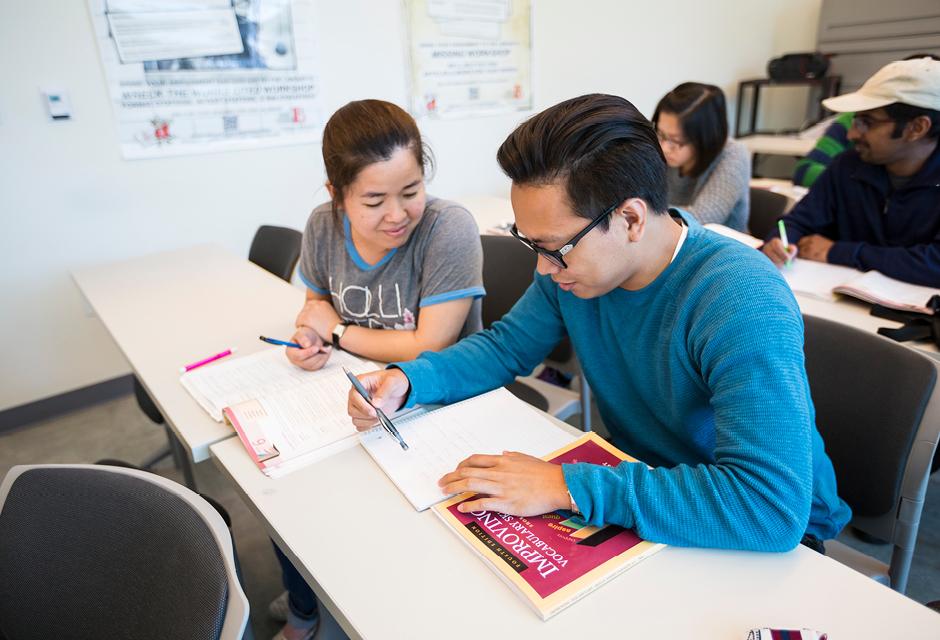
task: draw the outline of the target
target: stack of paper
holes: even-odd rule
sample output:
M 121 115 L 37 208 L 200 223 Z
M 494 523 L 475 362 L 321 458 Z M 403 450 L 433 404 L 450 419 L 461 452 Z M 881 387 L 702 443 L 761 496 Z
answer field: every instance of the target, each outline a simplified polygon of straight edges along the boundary
M 288 361 L 282 348 L 274 348 L 195 370 L 181 375 L 181 383 L 211 416 L 220 422 L 223 415 L 236 431 L 249 454 L 262 471 L 271 476 L 279 476 L 358 443 L 357 432 L 347 413 L 347 400 L 350 383 L 342 369 L 343 365 L 357 374 L 376 369 L 375 365 L 341 351 L 333 351 L 326 366 L 315 372 L 302 370 Z

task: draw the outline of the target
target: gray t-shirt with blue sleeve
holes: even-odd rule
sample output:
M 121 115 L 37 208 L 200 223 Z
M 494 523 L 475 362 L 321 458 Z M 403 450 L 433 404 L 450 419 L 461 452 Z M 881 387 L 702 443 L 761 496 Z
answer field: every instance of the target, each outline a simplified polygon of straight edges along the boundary
M 472 306 L 459 337 L 481 330 L 481 298 L 485 293 L 482 282 L 482 250 L 477 226 L 471 214 L 460 204 L 428 196 L 423 215 L 405 245 L 391 251 L 375 264 L 368 264 L 357 251 L 352 240 L 348 218 L 342 210 L 334 215 L 329 202 L 319 205 L 310 215 L 303 236 L 299 273 L 304 284 L 316 293 L 331 295 L 333 306 L 344 322 L 369 328 L 415 330 L 421 308 L 461 298 L 473 298 Z

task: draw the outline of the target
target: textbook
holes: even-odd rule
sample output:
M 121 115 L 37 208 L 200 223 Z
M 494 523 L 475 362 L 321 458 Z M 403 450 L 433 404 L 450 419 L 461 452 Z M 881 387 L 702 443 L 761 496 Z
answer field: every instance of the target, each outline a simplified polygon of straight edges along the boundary
M 877 271 L 861 272 L 852 268 L 796 258 L 781 271 L 792 290 L 824 300 L 836 300 L 836 294 L 844 294 L 870 303 L 904 311 L 910 311 L 927 314 L 933 313 L 927 304 L 934 295 L 940 294 L 940 290 L 911 284 L 890 278 Z
M 888 277 L 877 271 L 862 272 L 849 267 L 795 258 L 781 272 L 793 291 L 828 301 L 837 300 L 836 294 L 844 294 L 870 303 L 904 311 L 933 314 L 928 301 L 935 295 L 940 294 L 940 290 L 911 284 Z M 706 228 L 756 248 L 763 244 L 762 240 L 717 224 L 706 224 Z
M 416 510 L 421 511 L 451 496 L 444 495 L 437 483 L 442 476 L 454 470 L 461 461 L 473 454 L 500 454 L 504 451 L 517 451 L 540 457 L 571 442 L 575 437 L 553 423 L 543 414 L 502 388 L 439 408 L 392 419 L 409 449 L 405 450 L 381 428 L 374 428 L 361 436 L 362 446 Z
M 288 361 L 283 348 L 277 347 L 184 373 L 180 380 L 184 387 L 211 416 L 232 426 L 254 462 L 266 475 L 277 477 L 359 443 L 357 432 L 347 413 L 347 396 L 350 385 L 342 366 L 357 374 L 376 369 L 375 365 L 341 351 L 334 351 L 323 368 L 313 372 L 300 369 Z
M 631 567 L 661 550 L 666 545 L 642 540 L 634 532 L 615 525 L 599 527 L 589 526 L 578 516 L 569 511 L 559 511 L 532 517 L 522 517 L 487 511 L 460 513 L 456 506 L 473 498 L 475 494 L 465 493 L 437 505 L 432 510 L 460 539 L 480 556 L 489 568 L 524 599 L 545 621 Z M 592 432 L 543 458 L 556 464 L 582 462 L 614 467 L 624 461 L 637 462 Z

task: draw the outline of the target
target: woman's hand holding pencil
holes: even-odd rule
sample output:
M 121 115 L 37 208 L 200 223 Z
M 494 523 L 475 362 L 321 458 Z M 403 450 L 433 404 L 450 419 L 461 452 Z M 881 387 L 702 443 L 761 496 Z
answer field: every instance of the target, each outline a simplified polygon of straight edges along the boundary
M 299 326 L 291 339 L 292 342 L 298 344 L 301 348 L 295 348 L 288 346 L 285 350 L 288 360 L 300 368 L 311 371 L 318 370 L 326 364 L 332 351 L 332 345 L 324 343 L 314 330 L 305 326 Z

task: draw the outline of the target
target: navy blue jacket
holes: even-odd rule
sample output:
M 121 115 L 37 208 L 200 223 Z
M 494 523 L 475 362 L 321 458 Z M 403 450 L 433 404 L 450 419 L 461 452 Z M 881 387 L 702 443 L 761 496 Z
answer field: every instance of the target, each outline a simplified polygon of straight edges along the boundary
M 840 154 L 814 184 L 809 192 L 784 219 L 789 241 L 794 243 L 805 235 L 818 234 L 835 241 L 828 254 L 828 262 L 853 267 L 862 271 L 876 270 L 887 276 L 912 283 L 940 288 L 940 143 L 919 171 L 901 189 L 893 190 L 885 166 L 869 164 L 862 161 L 854 149 Z

